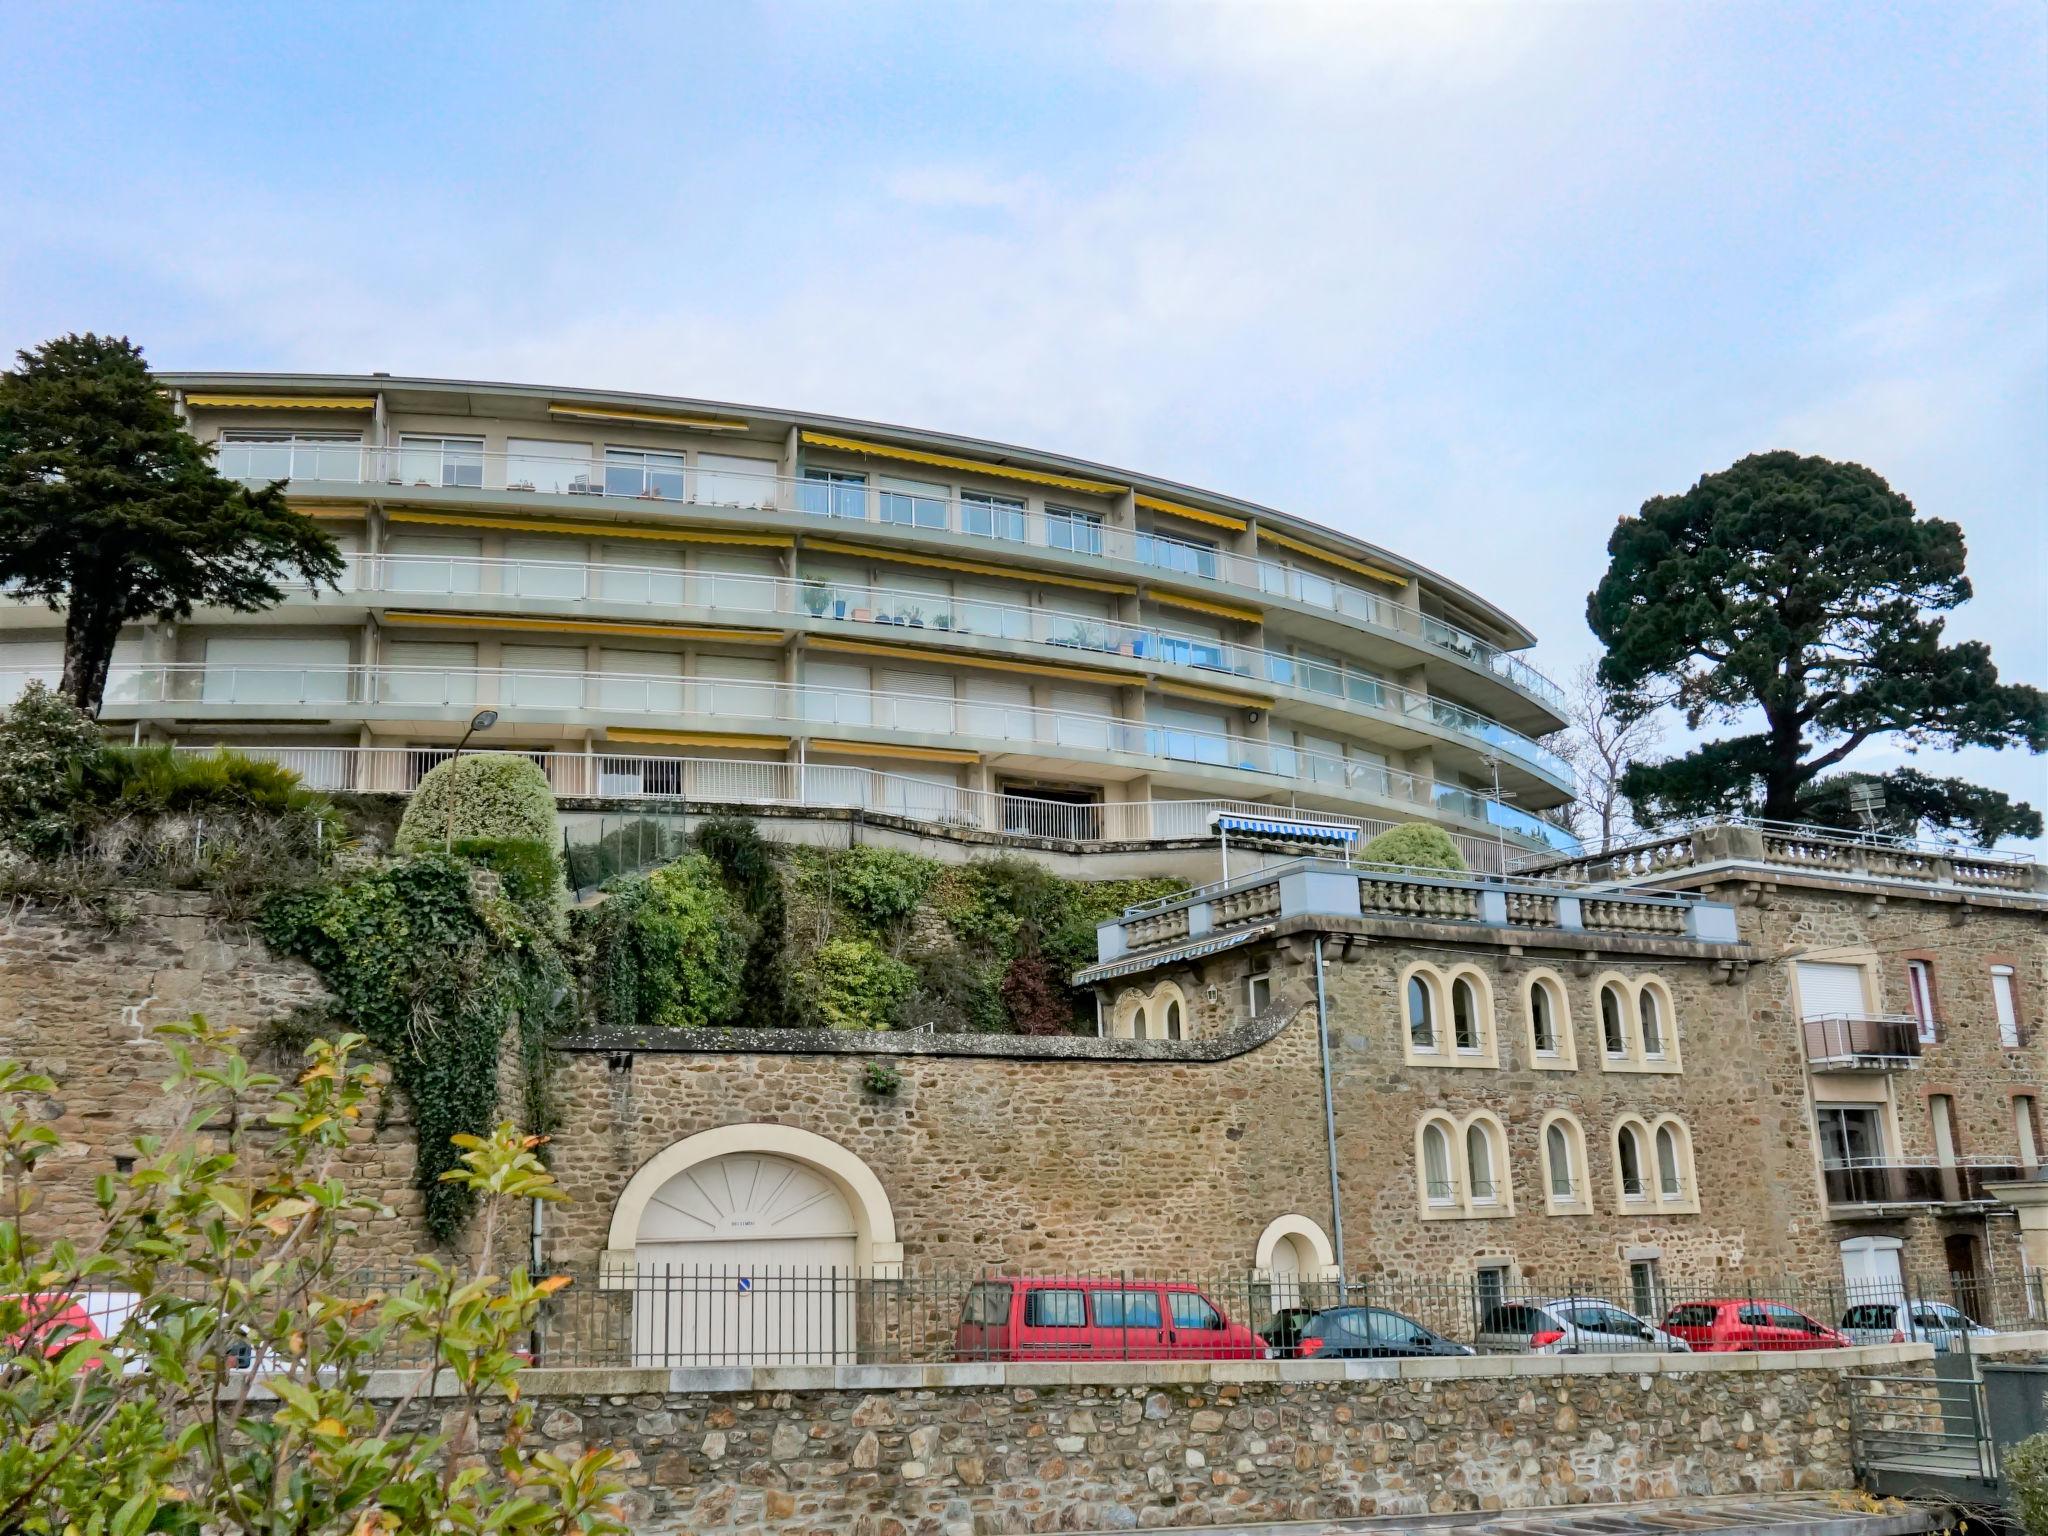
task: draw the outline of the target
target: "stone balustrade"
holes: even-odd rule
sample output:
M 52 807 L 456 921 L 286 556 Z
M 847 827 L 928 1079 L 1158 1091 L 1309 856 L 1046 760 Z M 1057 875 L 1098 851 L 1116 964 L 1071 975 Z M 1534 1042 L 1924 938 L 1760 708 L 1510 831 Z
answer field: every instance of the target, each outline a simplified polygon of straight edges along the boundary
M 1150 948 L 1186 939 L 1189 935 L 1189 910 L 1181 907 L 1141 916 L 1131 920 L 1125 925 L 1126 943 L 1130 949 Z
M 1220 928 L 1238 926 L 1262 921 L 1279 915 L 1282 908 L 1280 885 L 1276 882 L 1242 890 L 1227 892 L 1217 898 L 1211 905 L 1213 926 Z
M 1515 926 L 1552 927 L 1558 923 L 1558 899 L 1555 895 L 1510 889 L 1506 894 L 1507 921 Z
M 1437 920 L 1470 922 L 1479 920 L 1479 895 L 1477 890 L 1417 883 L 1367 876 L 1359 881 L 1360 912 Z
M 1821 830 L 1726 824 L 1706 827 L 1560 863 L 1544 865 L 1531 878 L 1628 884 L 1719 863 L 1753 863 L 1821 874 L 2027 894 L 2048 893 L 2048 871 L 2024 859 L 1908 844 L 1863 841 Z
M 1678 905 L 1659 905 L 1627 900 L 1581 898 L 1581 924 L 1586 930 L 1610 933 L 1682 937 L 1686 930 L 1686 911 Z

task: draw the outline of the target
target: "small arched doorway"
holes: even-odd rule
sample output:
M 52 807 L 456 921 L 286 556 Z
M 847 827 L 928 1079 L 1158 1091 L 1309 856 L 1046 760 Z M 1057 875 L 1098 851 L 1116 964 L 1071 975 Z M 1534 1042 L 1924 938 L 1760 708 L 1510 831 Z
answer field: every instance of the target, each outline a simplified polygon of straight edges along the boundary
M 638 1170 L 615 1205 L 602 1285 L 632 1291 L 635 1364 L 654 1366 L 842 1362 L 858 1358 L 861 1287 L 900 1270 L 901 1255 L 888 1196 L 871 1170 L 853 1153 L 824 1137 L 780 1125 L 735 1125 L 689 1137 L 663 1150 Z
M 1260 1236 L 1254 1255 L 1255 1279 L 1263 1283 L 1272 1311 L 1277 1314 L 1291 1308 L 1327 1306 L 1331 1303 L 1337 1272 L 1333 1249 L 1321 1227 L 1304 1216 L 1288 1215 L 1274 1219 Z

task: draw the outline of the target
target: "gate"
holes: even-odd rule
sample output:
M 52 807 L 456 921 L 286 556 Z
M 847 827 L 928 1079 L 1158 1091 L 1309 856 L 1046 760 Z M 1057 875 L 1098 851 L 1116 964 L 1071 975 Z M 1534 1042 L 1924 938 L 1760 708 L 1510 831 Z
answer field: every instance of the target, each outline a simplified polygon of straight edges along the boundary
M 1847 1375 L 1852 1462 L 1860 1481 L 1873 1493 L 1901 1496 L 1995 1497 L 2000 1477 L 1997 1449 L 1989 1432 L 1984 1391 L 1966 1333 L 1948 1353 L 1935 1357 L 1932 1375 L 1913 1376 L 1851 1371 Z

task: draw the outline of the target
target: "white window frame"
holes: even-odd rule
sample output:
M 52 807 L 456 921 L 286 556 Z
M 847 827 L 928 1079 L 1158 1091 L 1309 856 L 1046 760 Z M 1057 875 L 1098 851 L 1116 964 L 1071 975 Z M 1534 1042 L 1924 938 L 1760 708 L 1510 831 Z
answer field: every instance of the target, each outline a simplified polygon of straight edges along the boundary
M 2016 968 L 2010 964 L 1993 964 L 1990 969 L 1991 985 L 2001 1047 L 2008 1050 L 2018 1050 L 2022 1042 L 2018 1015 L 2016 989 Z

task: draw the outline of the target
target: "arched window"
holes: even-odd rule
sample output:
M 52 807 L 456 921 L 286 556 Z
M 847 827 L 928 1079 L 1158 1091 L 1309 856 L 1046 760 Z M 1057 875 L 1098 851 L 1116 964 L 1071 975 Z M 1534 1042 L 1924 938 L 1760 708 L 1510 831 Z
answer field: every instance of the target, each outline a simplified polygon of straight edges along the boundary
M 1483 1047 L 1477 990 L 1469 978 L 1460 976 L 1452 984 L 1452 1008 L 1456 1049 L 1474 1053 Z
M 1431 1122 L 1423 1129 L 1423 1169 L 1426 1195 L 1431 1204 L 1455 1204 L 1457 1197 L 1456 1187 L 1452 1177 L 1451 1154 L 1448 1135 L 1443 1124 Z
M 1600 1000 L 1603 1046 L 1606 1055 L 1619 1057 L 1627 1055 L 1627 1036 L 1623 998 L 1620 988 L 1611 984 L 1602 988 Z
M 1529 1004 L 1534 1051 L 1544 1054 L 1556 1054 L 1558 1049 L 1558 1041 L 1556 1012 L 1548 983 L 1539 979 L 1530 985 Z
M 1570 1201 L 1576 1197 L 1576 1181 L 1571 1148 L 1571 1140 L 1563 1123 L 1554 1120 L 1547 1130 L 1545 1140 L 1550 1192 L 1554 1201 Z
M 1653 987 L 1645 985 L 1639 992 L 1638 1003 L 1644 1053 L 1650 1057 L 1661 1057 L 1664 1052 L 1664 1031 L 1661 1006 L 1657 992 Z
M 1655 1137 L 1660 1197 L 1665 1200 L 1681 1199 L 1684 1193 L 1680 1159 L 1676 1138 L 1669 1124 L 1658 1127 Z
M 1483 1122 L 1475 1122 L 1468 1127 L 1466 1133 L 1466 1153 L 1468 1168 L 1469 1187 L 1473 1203 L 1492 1203 L 1498 1198 L 1498 1189 L 1494 1175 L 1494 1164 L 1492 1142 L 1488 1127 Z
M 1633 1125 L 1625 1125 L 1620 1128 L 1617 1138 L 1617 1158 L 1623 1197 L 1633 1200 L 1645 1198 L 1647 1193 L 1643 1175 L 1643 1149 L 1638 1131 Z
M 1165 1019 L 1165 1039 L 1178 1042 L 1182 1037 L 1182 1017 L 1181 1006 L 1178 1001 L 1170 1001 L 1167 1005 Z
M 1149 1038 L 1149 1032 L 1146 1006 L 1140 1004 L 1135 1010 L 1132 1020 L 1132 1037 L 1141 1040 Z
M 1436 1050 L 1436 1024 L 1434 1014 L 1434 1001 L 1428 981 L 1421 974 L 1410 976 L 1408 983 L 1408 1000 L 1409 1022 L 1413 1045 L 1416 1050 L 1431 1051 Z

